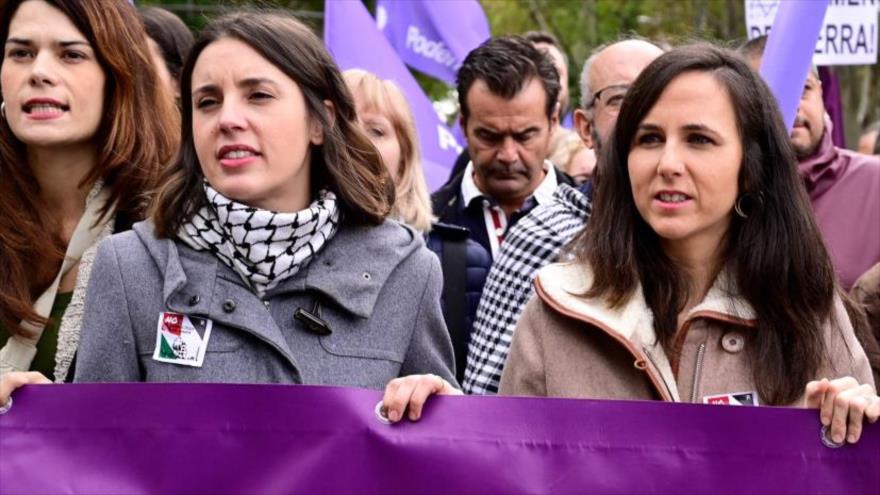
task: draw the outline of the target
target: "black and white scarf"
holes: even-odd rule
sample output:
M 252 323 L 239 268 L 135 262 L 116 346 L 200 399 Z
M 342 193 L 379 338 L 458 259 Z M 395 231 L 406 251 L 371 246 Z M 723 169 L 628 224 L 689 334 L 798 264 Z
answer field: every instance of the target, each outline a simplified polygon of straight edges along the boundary
M 280 213 L 259 209 L 236 202 L 225 197 L 205 183 L 206 204 L 178 231 L 178 237 L 193 249 L 212 252 L 255 290 L 260 297 L 284 280 L 297 273 L 333 236 L 337 229 L 340 217 L 335 193 L 325 190 L 320 191 L 317 198 L 307 209 L 294 213 Z

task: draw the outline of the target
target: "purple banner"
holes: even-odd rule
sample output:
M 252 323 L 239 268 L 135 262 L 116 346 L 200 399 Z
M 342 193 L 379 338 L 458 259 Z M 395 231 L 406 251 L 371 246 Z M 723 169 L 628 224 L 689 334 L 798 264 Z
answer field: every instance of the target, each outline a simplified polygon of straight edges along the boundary
M 707 493 L 877 493 L 880 480 L 880 425 L 867 425 L 860 443 L 835 449 L 822 446 L 817 410 L 658 403 L 493 397 L 432 397 L 420 422 L 386 425 L 377 420 L 374 411 L 381 394 L 377 391 L 323 387 L 262 385 L 133 384 L 30 385 L 16 392 L 12 409 L 0 418 L 0 494 L 46 493 L 134 494 L 245 493 Z
M 388 41 L 378 29 L 372 17 L 360 1 L 329 0 L 325 3 L 324 22 L 324 38 L 326 45 L 341 69 L 360 68 L 371 72 L 384 79 L 390 79 L 398 84 L 406 96 L 414 114 L 421 147 L 424 171 L 429 188 L 433 190 L 444 184 L 455 161 L 462 148 L 448 127 L 438 116 L 431 101 L 424 93 L 418 83 L 400 59 Z
M 377 0 L 376 22 L 404 62 L 415 69 L 454 85 L 458 68 L 468 53 L 490 37 L 490 26 L 482 8 L 477 0 L 445 0 L 441 2 L 421 0 L 402 1 L 398 0 Z
M 760 69 L 761 74 L 774 94 L 788 130 L 792 130 L 806 79 L 812 63 L 814 51 L 830 0 L 812 0 L 810 1 L 790 1 L 780 2 L 772 27 L 769 33 Z

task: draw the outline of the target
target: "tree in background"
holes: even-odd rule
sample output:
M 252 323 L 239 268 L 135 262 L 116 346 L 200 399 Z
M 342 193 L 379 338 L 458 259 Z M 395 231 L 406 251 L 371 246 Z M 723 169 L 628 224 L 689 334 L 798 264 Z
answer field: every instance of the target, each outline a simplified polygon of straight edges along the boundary
M 624 35 L 633 34 L 671 45 L 693 40 L 707 40 L 734 48 L 744 41 L 746 35 L 743 0 L 480 0 L 495 35 L 524 33 L 536 29 L 552 32 L 560 41 L 571 62 L 569 83 L 573 104 L 579 100 L 578 78 L 583 62 L 594 47 L 617 39 Z M 244 6 L 257 6 L 289 9 L 320 32 L 322 25 L 324 0 L 142 0 L 135 3 L 163 7 L 177 14 L 197 32 L 208 19 L 228 10 Z M 880 63 L 869 66 L 839 66 L 832 69 L 840 77 L 842 102 L 846 117 L 847 143 L 855 144 L 861 129 L 870 122 L 880 119 Z M 445 83 L 414 71 L 417 79 L 430 97 L 435 100 L 456 101 L 455 95 Z M 372 12 L 375 8 L 375 0 L 363 0 Z

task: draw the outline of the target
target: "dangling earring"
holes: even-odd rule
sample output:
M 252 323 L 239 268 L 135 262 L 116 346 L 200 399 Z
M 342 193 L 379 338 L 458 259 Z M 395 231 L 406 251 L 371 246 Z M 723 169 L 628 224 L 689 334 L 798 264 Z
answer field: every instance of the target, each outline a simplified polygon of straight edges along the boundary
M 5 100 L 4 102 L 0 102 L 0 118 L 1 116 L 4 120 L 6 118 L 5 107 L 6 109 Z

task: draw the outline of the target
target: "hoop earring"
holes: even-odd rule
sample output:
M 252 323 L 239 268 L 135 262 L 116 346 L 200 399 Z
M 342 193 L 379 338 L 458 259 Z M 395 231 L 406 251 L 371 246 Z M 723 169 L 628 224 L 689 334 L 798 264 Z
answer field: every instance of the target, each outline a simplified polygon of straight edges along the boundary
M 5 101 L 1 102 L 0 103 L 0 118 L 1 116 L 4 120 L 6 118 L 6 114 L 5 109 L 6 108 Z
M 734 209 L 737 215 L 744 219 L 748 218 L 748 216 L 743 210 L 742 206 L 742 202 L 746 196 L 742 195 L 736 200 L 735 204 Z
M 764 207 L 764 194 L 760 191 L 756 193 L 744 193 L 737 198 L 734 207 L 734 209 L 737 215 L 744 219 L 748 218 L 756 209 L 760 209 Z M 743 204 L 746 199 L 749 203 L 745 209 Z

